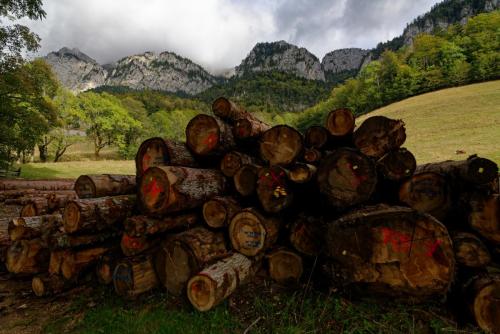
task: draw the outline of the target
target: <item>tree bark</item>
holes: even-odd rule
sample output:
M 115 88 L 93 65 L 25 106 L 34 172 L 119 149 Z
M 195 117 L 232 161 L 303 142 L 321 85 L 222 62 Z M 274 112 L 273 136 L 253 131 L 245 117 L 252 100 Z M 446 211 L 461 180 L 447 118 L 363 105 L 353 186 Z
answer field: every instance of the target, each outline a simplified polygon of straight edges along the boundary
M 82 175 L 75 181 L 75 191 L 80 199 L 124 195 L 136 193 L 136 175 L 125 175 L 103 174 L 101 175 Z
M 154 137 L 143 142 L 139 148 L 135 158 L 136 168 L 136 174 L 139 179 L 149 167 L 160 166 L 176 166 L 197 167 L 198 165 L 193 156 L 184 143 L 158 137 Z
M 448 290 L 454 278 L 455 262 L 452 242 L 445 227 L 433 217 L 408 208 L 398 207 L 377 206 L 355 211 L 342 217 L 329 225 L 326 237 L 326 252 L 332 264 L 331 278 L 342 285 L 365 288 L 374 293 L 419 300 L 438 295 L 444 295 Z
M 37 216 L 46 215 L 51 213 L 51 210 L 49 209 L 48 200 L 46 197 L 34 197 L 36 198 L 32 198 L 28 201 L 26 203 L 22 208 L 20 214 L 21 217 L 30 217 Z
M 236 173 L 243 165 L 252 164 L 257 164 L 257 159 L 246 154 L 234 151 L 232 151 L 225 154 L 222 160 L 221 159 L 220 169 L 225 176 L 229 177 L 233 177 Z
M 62 225 L 62 217 L 59 213 L 54 215 L 49 215 L 29 217 L 25 217 L 13 218 L 10 222 L 8 228 L 8 233 L 11 240 L 15 241 L 23 239 L 31 239 L 40 238 L 44 239 L 50 234 L 58 230 Z
M 9 237 L 8 230 L 9 220 L 7 219 L 0 219 L 0 264 L 2 264 L 6 262 L 7 252 L 9 248 L 11 245 L 11 241 Z
M 491 259 L 490 253 L 487 248 L 481 240 L 473 234 L 464 232 L 459 232 L 452 235 L 453 246 L 454 248 L 456 261 L 458 265 L 473 268 L 477 268 L 486 267 L 490 263 Z
M 235 174 L 233 177 L 233 180 L 236 191 L 242 196 L 246 197 L 251 195 L 256 192 L 258 177 L 258 173 L 261 167 L 256 165 L 243 165 Z
M 0 190 L 14 190 L 18 191 L 22 189 L 49 190 L 73 190 L 74 180 L 19 180 L 0 180 Z
M 227 249 L 225 244 L 224 235 L 220 232 L 215 233 L 203 228 L 194 228 L 166 239 L 163 243 L 162 247 L 155 257 L 155 265 L 158 276 L 163 286 L 171 293 L 175 295 L 179 295 L 183 292 L 190 277 L 191 277 L 209 263 L 227 256 Z
M 195 155 L 202 156 L 220 156 L 236 147 L 231 127 L 218 118 L 204 114 L 200 114 L 191 119 L 186 128 L 186 145 Z
M 378 170 L 383 177 L 388 180 L 393 181 L 400 181 L 413 175 L 416 169 L 416 160 L 414 156 L 411 152 L 404 148 L 400 148 L 389 152 L 377 161 Z
M 332 110 L 328 115 L 326 121 L 326 127 L 332 135 L 338 137 L 342 137 L 350 134 L 353 132 L 355 125 L 355 119 L 353 114 L 351 110 L 347 108 L 342 108 L 340 109 Z
M 6 266 L 8 271 L 14 274 L 25 275 L 31 275 L 47 271 L 48 266 L 49 264 L 50 254 L 47 248 L 45 248 L 44 243 L 39 239 L 34 239 L 32 240 L 21 240 L 13 242 L 7 252 Z
M 365 156 L 351 149 L 344 148 L 335 151 L 324 158 L 319 166 L 317 174 L 317 179 L 320 191 L 328 200 L 333 207 L 341 209 L 362 203 L 368 200 L 375 190 L 377 181 L 376 169 L 373 163 Z
M 372 116 L 364 121 L 358 129 L 354 133 L 354 144 L 362 153 L 370 157 L 379 158 L 392 150 L 398 149 L 406 140 L 406 135 L 403 121 L 390 119 L 384 116 Z
M 164 167 L 152 167 L 147 170 L 142 177 L 139 189 L 139 198 L 143 209 L 148 215 L 161 216 L 165 214 L 200 207 L 208 199 L 214 196 L 222 195 L 226 188 L 226 180 L 220 171 L 204 169 L 196 169 L 181 167 L 174 167 L 166 166 Z
M 276 242 L 279 234 L 280 221 L 274 218 L 265 217 L 256 210 L 252 208 L 248 208 L 241 211 L 232 218 L 229 228 L 229 234 L 231 243 L 234 250 L 246 256 L 255 256 L 269 248 Z
M 216 228 L 220 228 L 228 226 L 231 220 L 237 212 L 241 211 L 241 207 L 239 204 L 234 198 L 230 197 L 215 197 L 204 203 L 202 211 L 204 220 L 209 227 Z
M 487 196 L 479 194 L 475 194 L 470 201 L 471 211 L 469 218 L 469 222 L 470 226 L 484 238 L 496 245 L 500 247 L 500 195 L 496 194 Z
M 303 267 L 302 258 L 297 254 L 293 252 L 286 249 L 279 249 L 274 251 L 267 255 L 269 270 L 270 277 L 277 282 L 283 284 L 294 283 L 298 283 L 303 273 Z
M 146 216 L 135 216 L 127 218 L 124 223 L 124 229 L 126 234 L 133 237 L 139 237 L 147 235 L 152 235 L 178 229 L 180 230 L 189 228 L 199 221 L 199 217 L 197 213 L 185 213 L 177 215 L 165 217 L 160 219 L 151 218 Z
M 217 262 L 203 270 L 189 280 L 187 288 L 187 295 L 192 305 L 199 311 L 208 311 L 220 303 L 234 292 L 237 287 L 249 281 L 255 272 L 255 264 L 249 259 L 240 253 L 235 253 L 230 256 Z
M 118 233 L 114 231 L 102 231 L 102 232 L 91 234 L 85 234 L 73 235 L 65 233 L 57 232 L 59 233 L 54 233 L 48 238 L 49 242 L 49 248 L 53 250 L 55 249 L 70 248 L 74 249 L 81 248 L 85 246 L 90 246 L 102 243 L 107 241 L 114 240 L 118 240 Z
M 52 275 L 44 274 L 37 276 L 33 277 L 32 282 L 32 289 L 34 293 L 37 297 L 43 297 L 56 295 L 70 289 L 74 286 L 74 282 L 67 281 L 62 277 L 58 275 Z
M 113 275 L 113 281 L 115 292 L 119 295 L 131 299 L 138 297 L 141 294 L 151 290 L 158 286 L 159 282 L 157 277 L 151 257 L 147 256 L 148 257 L 140 257 L 125 259 L 121 260 L 116 266 Z
M 328 129 L 322 126 L 310 126 L 306 131 L 304 138 L 304 143 L 307 148 L 311 148 L 321 150 L 327 147 L 330 140 L 330 133 Z
M 268 168 L 261 168 L 258 174 L 257 189 L 256 189 L 258 198 L 263 210 L 269 213 L 277 213 L 282 211 L 291 205 L 293 200 L 293 193 L 290 186 L 286 171 L 280 167 L 276 166 L 272 166 Z
M 291 127 L 284 125 L 277 125 L 263 133 L 260 139 L 260 154 L 262 159 L 272 165 L 280 165 L 285 166 L 290 164 L 296 160 L 301 154 L 303 150 L 303 141 L 302 136 L 298 131 Z
M 48 209 L 50 212 L 54 212 L 64 208 L 69 201 L 74 200 L 78 198 L 77 194 L 74 192 L 70 193 L 63 194 L 53 193 L 47 194 L 47 203 Z

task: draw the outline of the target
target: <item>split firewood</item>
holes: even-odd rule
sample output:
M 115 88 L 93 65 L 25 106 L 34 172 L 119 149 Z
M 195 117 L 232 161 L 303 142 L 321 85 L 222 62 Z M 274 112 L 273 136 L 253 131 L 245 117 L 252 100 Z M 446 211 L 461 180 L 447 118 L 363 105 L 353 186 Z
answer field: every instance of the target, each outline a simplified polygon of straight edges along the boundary
M 258 173 L 261 168 L 260 166 L 252 165 L 243 165 L 235 174 L 233 177 L 233 180 L 236 191 L 242 196 L 246 197 L 251 195 L 255 193 L 257 188 Z
M 229 228 L 229 234 L 231 243 L 234 250 L 246 256 L 254 256 L 264 251 L 272 246 L 277 241 L 280 225 L 280 221 L 274 218 L 264 216 L 256 210 L 252 208 L 247 208 L 236 214 L 231 220 Z
M 218 117 L 201 114 L 191 119 L 186 128 L 186 145 L 195 155 L 202 156 L 220 156 L 236 147 L 231 126 L 219 119 Z
M 184 143 L 158 137 L 153 137 L 143 142 L 139 148 L 135 158 L 136 168 L 136 175 L 139 179 L 145 171 L 150 167 L 159 166 L 175 166 L 198 167 L 198 164 L 192 154 Z
M 241 207 L 235 199 L 231 197 L 215 197 L 204 203 L 202 210 L 204 219 L 206 223 L 209 227 L 216 228 L 220 228 L 228 226 L 231 220 L 237 212 L 241 211 Z
M 297 283 L 300 279 L 302 275 L 303 271 L 303 267 L 302 258 L 297 254 L 289 250 L 285 249 L 279 249 L 274 251 L 267 255 L 267 259 L 269 268 L 269 273 L 271 278 L 277 282 L 283 284 L 293 283 Z
M 342 108 L 331 111 L 328 115 L 326 122 L 326 127 L 332 135 L 338 137 L 342 137 L 348 135 L 352 133 L 355 127 L 355 119 L 353 114 L 351 110 L 347 108 Z
M 48 268 L 50 257 L 50 253 L 43 243 L 40 239 L 35 239 L 31 240 L 22 240 L 14 241 L 7 251 L 6 262 L 6 266 L 8 271 L 14 274 L 25 275 L 30 275 L 45 272 Z
M 486 267 L 490 263 L 491 259 L 490 253 L 484 243 L 477 237 L 473 234 L 464 232 L 459 232 L 452 235 L 453 246 L 455 253 L 455 257 L 458 264 L 467 267 L 473 268 L 477 268 Z
M 240 253 L 235 253 L 230 256 L 221 260 L 206 268 L 190 279 L 187 286 L 187 295 L 192 305 L 199 311 L 208 311 L 228 297 L 241 285 L 249 281 L 256 271 L 257 265 L 251 260 Z
M 317 180 L 320 192 L 325 195 L 332 206 L 338 208 L 344 208 L 365 202 L 370 198 L 375 189 L 377 181 L 376 169 L 373 163 L 365 156 L 351 149 L 344 148 L 335 151 L 324 158 L 319 166 L 317 174 Z
M 10 239 L 13 241 L 24 239 L 32 239 L 39 238 L 43 236 L 47 236 L 56 231 L 62 227 L 62 217 L 59 213 L 54 215 L 49 215 L 29 217 L 24 217 L 14 218 L 9 222 L 8 232 Z
M 260 168 L 258 175 L 257 188 L 256 190 L 259 201 L 265 212 L 272 213 L 277 213 L 285 209 L 291 205 L 293 200 L 293 194 L 287 174 L 287 171 L 278 166 L 272 166 L 268 168 Z
M 244 165 L 253 164 L 257 164 L 257 159 L 246 154 L 234 151 L 232 151 L 225 154 L 222 160 L 221 159 L 220 169 L 225 176 L 229 177 L 233 177 L 238 170 Z
M 196 213 L 183 213 L 176 215 L 168 216 L 158 219 L 145 216 L 133 216 L 126 219 L 124 223 L 124 230 L 127 235 L 134 237 L 140 237 L 146 235 L 152 235 L 178 229 L 186 229 L 192 226 L 199 221 L 199 215 Z
M 225 243 L 223 232 L 212 232 L 204 228 L 198 227 L 167 238 L 162 244 L 160 251 L 156 254 L 155 261 L 155 265 L 158 276 L 163 286 L 171 293 L 175 295 L 179 295 L 184 291 L 187 281 L 209 263 L 227 256 L 227 249 Z
M 385 179 L 392 181 L 399 181 L 412 176 L 414 173 L 417 166 L 415 157 L 411 152 L 404 148 L 400 148 L 389 152 L 379 159 L 377 163 L 378 170 Z
M 75 283 L 64 279 L 62 276 L 56 275 L 43 274 L 38 276 L 33 277 L 32 282 L 32 289 L 34 293 L 37 297 L 43 297 L 55 295 L 70 289 L 75 286 Z
M 390 119 L 384 116 L 372 116 L 364 121 L 358 129 L 354 133 L 354 145 L 364 154 L 371 157 L 378 158 L 391 151 L 399 148 L 406 141 L 406 134 L 403 120 L 396 120 Z
M 472 228 L 484 238 L 489 241 L 498 246 L 500 246 L 500 194 L 494 194 L 486 196 L 481 194 L 475 194 L 470 201 L 471 211 L 469 218 L 469 223 Z
M 226 180 L 222 173 L 218 170 L 198 169 L 179 167 L 163 166 L 165 167 L 150 167 L 144 174 L 141 180 L 139 190 L 139 199 L 144 211 L 149 214 L 159 216 L 169 213 L 196 208 L 202 206 L 205 201 L 214 196 L 221 195 L 226 191 Z
M 124 259 L 119 262 L 114 269 L 113 280 L 115 291 L 118 295 L 128 298 L 133 299 L 141 294 L 151 290 L 158 286 L 159 283 L 152 260 L 150 256 L 140 257 Z
M 298 131 L 291 127 L 284 125 L 277 125 L 263 133 L 260 139 L 260 154 L 262 159 L 272 165 L 280 165 L 285 166 L 290 164 L 301 156 L 303 149 L 303 141 L 302 136 Z
M 122 195 L 132 194 L 136 194 L 136 176 L 134 175 L 98 174 L 100 175 L 82 175 L 75 181 L 75 191 L 80 199 Z

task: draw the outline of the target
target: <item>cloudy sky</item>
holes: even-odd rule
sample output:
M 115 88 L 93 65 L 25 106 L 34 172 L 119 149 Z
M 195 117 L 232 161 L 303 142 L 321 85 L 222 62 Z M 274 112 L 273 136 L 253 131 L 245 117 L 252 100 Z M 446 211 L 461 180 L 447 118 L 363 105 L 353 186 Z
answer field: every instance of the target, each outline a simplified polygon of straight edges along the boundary
M 223 0 L 44 0 L 44 8 L 47 13 L 46 20 L 27 23 L 42 39 L 41 55 L 65 46 L 76 47 L 101 63 L 113 62 L 125 56 L 150 51 L 173 51 L 214 71 L 238 65 L 257 42 L 283 40 L 306 48 L 321 59 L 326 53 L 335 49 L 350 47 L 372 48 L 379 42 L 388 40 L 400 34 L 408 22 L 429 10 L 436 0 Z

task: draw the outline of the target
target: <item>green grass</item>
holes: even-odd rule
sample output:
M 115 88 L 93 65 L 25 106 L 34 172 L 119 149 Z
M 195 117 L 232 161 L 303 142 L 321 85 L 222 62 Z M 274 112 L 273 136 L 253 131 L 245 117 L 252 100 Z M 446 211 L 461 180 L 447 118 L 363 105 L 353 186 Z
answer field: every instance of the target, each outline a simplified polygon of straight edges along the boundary
M 121 160 L 102 160 L 98 161 L 75 161 L 52 163 L 32 163 L 21 165 L 21 177 L 28 179 L 64 178 L 76 178 L 83 174 L 99 174 L 103 173 L 122 174 L 127 174 L 131 175 L 135 174 L 135 163 L 131 160 L 119 161 Z
M 500 165 L 500 80 L 437 91 L 410 98 L 390 105 L 360 117 L 357 121 L 358 125 L 369 116 L 382 115 L 392 118 L 405 120 L 407 137 L 405 145 L 416 157 L 418 163 L 423 163 L 450 159 L 455 160 L 463 159 L 472 154 L 476 154 L 491 159 Z M 456 154 L 457 150 L 465 151 L 465 154 Z

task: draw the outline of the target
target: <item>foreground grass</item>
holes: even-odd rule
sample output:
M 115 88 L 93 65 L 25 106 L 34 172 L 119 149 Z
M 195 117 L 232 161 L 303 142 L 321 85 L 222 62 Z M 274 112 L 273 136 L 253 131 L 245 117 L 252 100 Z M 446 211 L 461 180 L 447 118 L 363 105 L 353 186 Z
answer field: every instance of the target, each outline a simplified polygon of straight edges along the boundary
M 372 112 L 359 118 L 358 125 L 369 116 L 380 115 L 404 120 L 406 124 L 407 136 L 405 146 L 413 152 L 417 159 L 418 163 L 423 163 L 450 159 L 455 160 L 463 159 L 469 155 L 475 153 L 493 160 L 500 164 L 500 81 L 493 81 L 460 87 L 447 89 L 421 95 L 398 102 Z M 460 155 L 456 154 L 457 149 L 467 153 Z
M 75 178 L 83 174 L 99 174 L 103 173 L 122 174 L 135 174 L 135 163 L 131 160 L 124 161 L 116 160 L 104 160 L 100 161 L 75 161 L 52 163 L 32 163 L 21 165 L 21 177 L 28 179 L 62 178 Z

